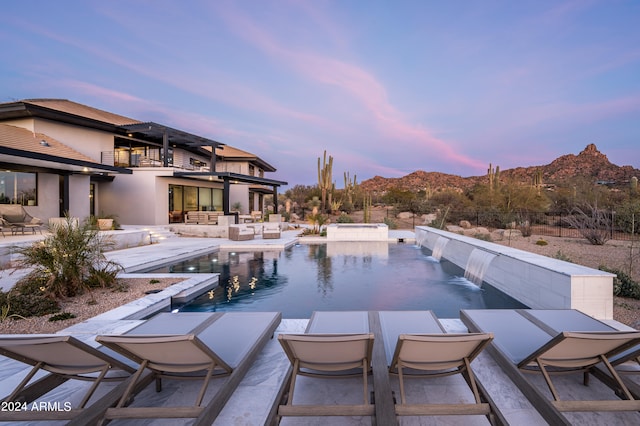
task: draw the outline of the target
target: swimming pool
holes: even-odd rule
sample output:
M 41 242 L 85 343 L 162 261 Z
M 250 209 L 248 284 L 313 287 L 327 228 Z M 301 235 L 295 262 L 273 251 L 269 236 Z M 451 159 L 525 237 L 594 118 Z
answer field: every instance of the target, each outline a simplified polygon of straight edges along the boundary
M 284 318 L 309 318 L 313 310 L 433 310 L 439 318 L 457 318 L 461 309 L 527 308 L 514 299 L 485 284 L 481 288 L 463 278 L 464 271 L 447 261 L 438 262 L 431 258 L 429 249 L 407 244 L 333 242 L 325 244 L 298 244 L 284 251 L 244 252 L 221 251 L 164 267 L 152 272 L 209 272 L 220 273 L 219 287 L 180 307 L 180 311 L 281 311 Z

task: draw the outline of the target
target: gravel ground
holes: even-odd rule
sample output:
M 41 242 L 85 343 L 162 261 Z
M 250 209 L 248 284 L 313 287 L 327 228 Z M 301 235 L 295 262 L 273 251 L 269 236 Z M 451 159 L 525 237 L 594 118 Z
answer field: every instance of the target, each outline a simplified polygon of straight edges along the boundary
M 152 290 L 163 289 L 183 279 L 165 278 L 157 279 L 157 284 L 149 279 L 139 278 L 137 279 L 120 279 L 118 287 L 127 289 L 123 291 L 108 289 L 99 289 L 74 298 L 69 298 L 61 302 L 61 312 L 73 313 L 77 317 L 59 321 L 50 322 L 49 318 L 53 315 L 47 315 L 40 317 L 33 317 L 25 319 L 15 319 L 9 318 L 0 322 L 0 333 L 9 334 L 53 333 L 112 309 L 145 296 L 145 292 Z
M 640 275 L 640 258 L 635 247 L 631 263 L 630 259 L 630 242 L 610 241 L 602 246 L 593 246 L 583 239 L 543 236 L 520 237 L 507 240 L 495 232 L 492 236 L 492 242 L 552 257 L 559 258 L 597 269 L 600 265 L 627 271 L 630 263 L 634 265 L 633 275 L 637 280 Z M 0 333 L 52 333 L 144 296 L 147 290 L 161 289 L 181 280 L 177 279 L 161 279 L 159 283 L 152 283 L 147 279 L 120 280 L 128 286 L 128 290 L 123 292 L 110 290 L 98 290 L 82 296 L 62 301 L 62 311 L 73 313 L 77 317 L 68 320 L 52 322 L 48 320 L 51 315 L 41 317 L 16 320 L 6 319 L 0 322 Z M 614 297 L 614 319 L 640 330 L 640 300 Z M 540 239 L 546 240 L 547 245 L 535 244 Z

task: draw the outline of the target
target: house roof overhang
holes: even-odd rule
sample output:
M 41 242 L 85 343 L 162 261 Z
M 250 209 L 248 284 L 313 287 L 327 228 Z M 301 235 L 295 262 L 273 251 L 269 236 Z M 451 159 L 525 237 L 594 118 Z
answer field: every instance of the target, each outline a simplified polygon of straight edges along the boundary
M 20 101 L 15 103 L 0 104 L 0 117 L 3 119 L 9 119 L 29 117 L 36 117 L 84 127 L 88 127 L 109 132 L 116 133 L 118 129 L 117 125 L 96 119 L 82 116 L 72 113 L 49 108 L 29 102 Z
M 174 176 L 179 177 L 186 177 L 204 179 L 208 179 L 212 177 L 233 183 L 242 183 L 255 184 L 276 187 L 288 185 L 288 182 L 251 176 L 229 172 L 192 172 L 174 172 Z
M 211 139 L 199 136 L 164 125 L 152 122 L 147 122 L 143 123 L 135 123 L 119 126 L 129 134 L 134 135 L 141 135 L 147 138 L 159 140 L 163 140 L 165 134 L 168 138 L 169 143 L 176 144 L 192 148 L 200 148 L 204 146 L 210 146 L 214 148 L 224 146 L 225 144 Z
M 23 168 L 38 169 L 60 172 L 73 173 L 115 173 L 130 174 L 133 172 L 129 169 L 112 166 L 81 160 L 40 153 L 21 150 L 4 146 L 0 146 L 0 163 L 11 167 L 19 166 Z

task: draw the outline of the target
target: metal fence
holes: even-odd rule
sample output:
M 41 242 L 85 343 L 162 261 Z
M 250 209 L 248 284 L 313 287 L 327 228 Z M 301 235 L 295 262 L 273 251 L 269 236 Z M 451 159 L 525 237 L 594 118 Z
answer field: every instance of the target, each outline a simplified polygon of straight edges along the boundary
M 580 230 L 571 225 L 572 214 L 557 212 L 529 212 L 521 213 L 475 212 L 449 212 L 446 222 L 457 223 L 461 220 L 467 220 L 474 226 L 486 227 L 490 229 L 505 228 L 513 228 L 518 229 L 529 228 L 532 234 L 565 237 L 582 237 Z M 603 230 L 608 231 L 610 239 L 619 240 L 637 240 L 640 226 L 637 222 L 640 218 L 640 212 L 622 213 L 611 211 L 602 212 L 607 220 L 603 221 Z

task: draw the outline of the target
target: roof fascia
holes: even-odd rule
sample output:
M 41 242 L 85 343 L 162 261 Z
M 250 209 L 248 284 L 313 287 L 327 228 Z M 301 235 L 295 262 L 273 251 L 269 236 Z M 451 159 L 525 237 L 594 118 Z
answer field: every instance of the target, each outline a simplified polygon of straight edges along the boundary
M 288 185 L 288 182 L 256 177 L 240 174 L 229 172 L 175 172 L 173 176 L 181 177 L 179 176 L 190 177 L 207 177 L 211 176 L 220 178 L 224 180 L 236 181 L 244 183 L 250 183 L 274 186 L 281 186 Z
M 2 154 L 31 159 L 54 162 L 55 163 L 65 164 L 102 170 L 124 174 L 132 174 L 132 170 L 125 168 L 118 167 L 85 161 L 39 153 L 27 151 L 1 146 L 0 147 L 0 154 Z
M 101 121 L 80 116 L 24 102 L 19 102 L 12 104 L 6 104 L 0 107 L 0 120 L 5 117 L 4 111 L 10 112 L 6 118 L 19 118 L 26 117 L 41 118 L 64 123 L 106 131 L 113 133 L 118 133 L 119 126 Z

